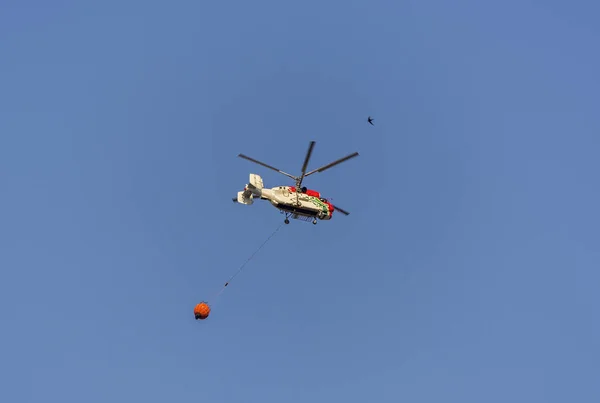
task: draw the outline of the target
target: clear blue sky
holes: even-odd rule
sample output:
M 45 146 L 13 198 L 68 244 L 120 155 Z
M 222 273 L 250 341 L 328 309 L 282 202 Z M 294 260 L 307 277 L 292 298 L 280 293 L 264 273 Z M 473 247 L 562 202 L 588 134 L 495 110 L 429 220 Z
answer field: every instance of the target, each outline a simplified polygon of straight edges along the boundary
M 338 402 L 583 403 L 600 401 L 600 274 L 600 157 L 600 51 L 599 4 L 592 1 L 308 1 L 291 3 L 278 1 L 7 1 L 0 12 L 0 210 L 0 300 L 4 311 L 0 336 L 0 397 L 3 402 L 211 402 Z M 230 202 L 252 172 L 262 174 L 267 187 L 292 183 L 282 176 L 235 157 L 242 152 L 295 174 L 299 171 L 309 140 L 317 141 L 311 164 L 312 169 L 356 150 L 361 156 L 305 182 L 352 213 L 315 226 L 295 221 L 281 230 L 220 296 L 208 321 L 194 321 L 193 305 L 213 295 L 284 218 L 264 201 L 247 207 Z M 367 115 L 375 117 L 375 128 L 366 123 Z

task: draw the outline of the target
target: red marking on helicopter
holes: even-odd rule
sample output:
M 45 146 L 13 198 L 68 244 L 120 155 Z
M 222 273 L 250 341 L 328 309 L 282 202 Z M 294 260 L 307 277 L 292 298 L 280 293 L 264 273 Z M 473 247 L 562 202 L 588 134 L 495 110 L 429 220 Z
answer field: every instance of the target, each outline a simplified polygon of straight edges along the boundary
M 320 193 L 314 190 L 308 189 L 307 188 L 304 192 L 300 192 L 305 194 L 307 194 L 305 195 L 316 197 L 320 199 L 321 197 Z M 296 192 L 296 188 L 292 186 L 290 187 L 289 188 L 290 192 Z
M 327 201 L 328 202 L 324 202 L 328 205 L 329 212 L 330 210 L 330 215 L 333 215 L 333 213 L 335 209 L 333 205 L 332 203 L 331 205 L 331 203 Z

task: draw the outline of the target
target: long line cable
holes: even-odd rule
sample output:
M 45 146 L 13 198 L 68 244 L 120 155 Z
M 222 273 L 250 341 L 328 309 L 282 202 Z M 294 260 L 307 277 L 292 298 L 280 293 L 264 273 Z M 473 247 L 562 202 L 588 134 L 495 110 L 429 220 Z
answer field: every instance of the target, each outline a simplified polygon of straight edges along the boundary
M 252 259 L 268 242 L 280 229 L 284 225 L 283 221 L 269 236 L 247 259 L 238 269 L 228 280 L 221 289 L 215 296 L 213 299 L 214 300 L 222 294 L 226 288 L 230 283 L 242 270 Z

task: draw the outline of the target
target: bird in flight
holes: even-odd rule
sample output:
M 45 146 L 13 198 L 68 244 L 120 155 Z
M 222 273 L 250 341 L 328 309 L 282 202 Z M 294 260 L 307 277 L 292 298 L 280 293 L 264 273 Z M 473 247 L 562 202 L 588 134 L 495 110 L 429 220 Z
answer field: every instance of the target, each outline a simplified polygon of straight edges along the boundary
M 368 119 L 368 123 L 369 123 L 374 126 L 373 122 L 373 118 L 369 116 Z

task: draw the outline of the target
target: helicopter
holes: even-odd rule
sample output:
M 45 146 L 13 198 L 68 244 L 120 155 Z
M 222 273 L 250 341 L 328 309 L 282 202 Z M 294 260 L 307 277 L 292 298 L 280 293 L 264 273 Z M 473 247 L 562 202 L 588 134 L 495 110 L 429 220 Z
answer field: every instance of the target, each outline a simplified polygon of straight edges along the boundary
M 330 220 L 335 210 L 347 216 L 350 213 L 332 204 L 318 192 L 301 186 L 304 178 L 315 173 L 324 171 L 359 155 L 359 153 L 355 152 L 312 171 L 306 172 L 309 160 L 316 142 L 311 140 L 303 165 L 300 176 L 294 176 L 262 162 L 240 153 L 238 157 L 245 159 L 280 173 L 294 180 L 296 186 L 277 186 L 269 189 L 265 188 L 261 175 L 250 173 L 249 178 L 249 183 L 245 185 L 244 190 L 237 193 L 237 197 L 232 198 L 233 202 L 252 206 L 255 198 L 267 200 L 285 216 L 284 224 L 290 224 L 289 218 L 305 221 L 312 221 L 316 225 L 318 220 Z

